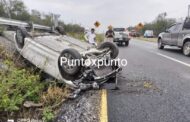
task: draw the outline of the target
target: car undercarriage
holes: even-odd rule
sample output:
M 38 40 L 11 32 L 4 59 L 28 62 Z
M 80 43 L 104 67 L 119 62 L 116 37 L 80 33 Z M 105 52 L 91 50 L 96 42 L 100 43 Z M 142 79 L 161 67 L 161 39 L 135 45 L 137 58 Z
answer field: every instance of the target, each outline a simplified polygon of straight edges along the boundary
M 117 73 L 121 71 L 121 66 L 120 68 L 117 61 L 113 61 L 111 65 L 107 66 L 106 63 L 110 62 L 111 60 L 115 60 L 119 53 L 118 49 L 116 45 L 110 42 L 104 42 L 97 46 L 94 46 L 87 43 L 73 38 L 66 35 L 56 34 L 33 35 L 27 32 L 25 28 L 21 28 L 19 27 L 15 34 L 15 45 L 18 52 L 27 60 L 33 64 L 44 72 L 58 80 L 63 82 L 75 89 L 74 95 L 71 96 L 76 96 L 79 91 L 91 88 L 97 89 L 102 84 L 112 78 L 114 79 L 116 86 L 117 84 Z M 69 66 L 69 60 L 75 60 L 80 60 L 80 64 L 73 66 Z M 69 59 L 63 65 L 61 60 L 62 58 Z M 102 62 L 98 61 L 101 60 Z

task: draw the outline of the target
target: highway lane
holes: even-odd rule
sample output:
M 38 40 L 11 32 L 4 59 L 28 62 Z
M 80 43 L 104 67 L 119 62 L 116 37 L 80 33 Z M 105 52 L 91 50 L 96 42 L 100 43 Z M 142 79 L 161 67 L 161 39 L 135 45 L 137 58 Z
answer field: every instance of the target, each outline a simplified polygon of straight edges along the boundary
M 126 58 L 128 61 L 128 66 L 123 68 L 123 71 L 119 75 L 119 84 L 120 90 L 116 91 L 108 90 L 108 96 L 107 100 L 108 106 L 108 118 L 110 122 L 180 122 L 190 122 L 190 66 L 190 58 L 183 55 L 180 49 L 172 47 L 167 47 L 163 50 L 158 50 L 156 43 L 135 40 L 133 39 L 130 43 L 129 47 L 120 47 L 120 58 Z

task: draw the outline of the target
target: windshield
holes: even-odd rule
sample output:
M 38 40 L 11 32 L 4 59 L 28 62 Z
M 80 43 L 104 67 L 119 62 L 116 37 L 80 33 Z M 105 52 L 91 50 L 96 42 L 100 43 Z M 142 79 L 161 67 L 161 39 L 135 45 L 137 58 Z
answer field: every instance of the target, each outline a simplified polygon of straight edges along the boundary
M 120 32 L 125 31 L 125 28 L 114 28 L 113 30 L 117 32 Z

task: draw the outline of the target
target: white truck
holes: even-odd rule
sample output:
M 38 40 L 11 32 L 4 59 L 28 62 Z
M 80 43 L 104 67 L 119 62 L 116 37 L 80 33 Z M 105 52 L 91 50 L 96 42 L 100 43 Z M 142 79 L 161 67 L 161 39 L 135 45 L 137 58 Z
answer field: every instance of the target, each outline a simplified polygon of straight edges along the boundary
M 125 28 L 114 28 L 113 30 L 115 35 L 114 38 L 114 40 L 113 41 L 118 44 L 123 45 L 124 44 L 126 46 L 130 45 L 129 44 L 130 39 L 129 34 L 129 32 L 128 34 Z

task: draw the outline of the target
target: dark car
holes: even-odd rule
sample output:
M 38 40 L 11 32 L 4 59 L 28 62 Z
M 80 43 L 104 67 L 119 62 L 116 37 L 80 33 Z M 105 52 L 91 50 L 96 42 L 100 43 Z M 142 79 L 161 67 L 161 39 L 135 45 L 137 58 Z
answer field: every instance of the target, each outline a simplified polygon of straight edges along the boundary
M 176 46 L 182 49 L 183 50 L 183 54 L 187 56 L 190 56 L 190 18 L 185 18 L 187 19 L 183 22 L 179 23 L 177 23 L 173 25 L 167 29 L 166 30 L 166 31 L 159 34 L 158 39 L 158 47 L 159 49 L 163 49 L 165 45 L 174 46 Z
M 134 30 L 133 30 L 128 34 L 132 37 L 140 37 L 140 33 L 139 33 Z

